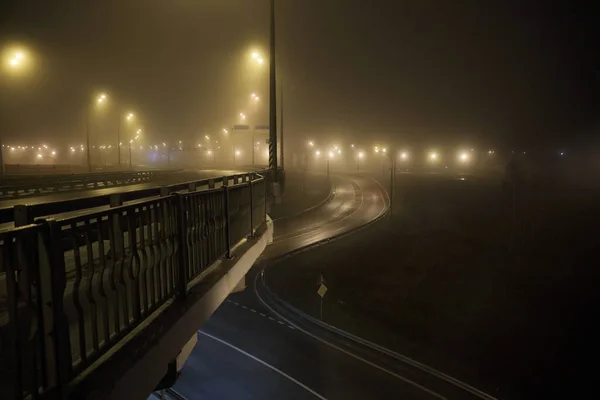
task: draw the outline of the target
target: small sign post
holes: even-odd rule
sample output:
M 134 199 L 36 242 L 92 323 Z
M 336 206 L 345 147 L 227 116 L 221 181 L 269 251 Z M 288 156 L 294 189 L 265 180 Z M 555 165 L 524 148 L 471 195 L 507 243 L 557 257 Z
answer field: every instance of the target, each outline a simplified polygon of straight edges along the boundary
M 320 297 L 320 319 L 323 320 L 323 299 L 327 291 L 328 290 L 326 285 L 325 284 L 325 280 L 322 273 L 321 272 L 319 279 L 319 286 L 317 292 Z

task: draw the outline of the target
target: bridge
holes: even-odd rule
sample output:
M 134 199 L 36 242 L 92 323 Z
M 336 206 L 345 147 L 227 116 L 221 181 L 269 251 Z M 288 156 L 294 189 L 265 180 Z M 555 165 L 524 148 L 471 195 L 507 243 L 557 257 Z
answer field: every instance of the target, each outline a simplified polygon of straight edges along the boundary
M 0 326 L 2 371 L 0 385 L 6 398 L 79 398 L 97 395 L 119 398 L 119 377 L 125 382 L 131 382 L 130 374 L 153 365 L 157 375 L 142 391 L 149 393 L 165 374 L 166 368 L 205 320 L 242 279 L 272 237 L 272 227 L 267 218 L 267 177 L 260 173 L 245 173 L 159 187 L 14 207 L 14 216 L 21 207 L 26 215 L 18 226 L 0 231 Z M 109 380 L 115 384 L 112 389 L 106 386 L 107 371 L 120 371 Z
M 53 194 L 49 203 L 36 196 L 16 207 L 9 199 L 20 222 L 2 220 L 7 227 L 0 234 L 0 388 L 8 399 L 145 399 L 153 392 L 167 388 L 166 398 L 236 398 L 243 395 L 258 398 L 325 398 L 323 392 L 337 398 L 388 398 L 390 393 L 405 398 L 493 398 L 487 394 L 416 361 L 341 330 L 294 307 L 282 299 L 270 285 L 277 264 L 304 250 L 333 241 L 382 219 L 389 210 L 390 199 L 382 185 L 366 175 L 337 172 L 331 175 L 325 198 L 298 213 L 269 218 L 271 192 L 269 171 L 246 172 L 217 177 L 225 171 L 210 171 L 205 179 L 181 182 L 182 174 L 171 178 L 171 183 L 161 186 L 151 185 L 132 190 L 137 185 Z M 223 385 L 223 378 L 237 376 L 236 383 Z

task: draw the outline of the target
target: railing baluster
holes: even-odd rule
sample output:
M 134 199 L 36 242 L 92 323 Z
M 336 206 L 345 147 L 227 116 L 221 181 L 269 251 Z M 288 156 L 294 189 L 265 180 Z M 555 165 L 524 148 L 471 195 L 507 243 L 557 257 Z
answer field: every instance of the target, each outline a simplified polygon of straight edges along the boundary
M 127 215 L 132 210 L 129 210 L 124 213 L 119 213 L 119 224 L 121 228 L 122 238 L 122 246 L 123 246 L 121 255 L 119 259 L 119 264 L 118 275 L 120 287 L 118 292 L 123 292 L 122 299 L 123 299 L 122 304 L 123 327 L 126 329 L 130 322 L 129 311 L 129 303 L 126 281 L 126 266 L 130 261 L 131 254 L 127 255 L 127 251 L 125 248 L 125 232 L 122 230 L 124 219 L 126 223 Z M 131 232 L 127 230 L 127 247 L 130 253 L 131 239 Z
M 69 233 L 71 238 L 73 248 L 75 267 L 75 280 L 72 293 L 73 301 L 77 313 L 77 317 L 80 363 L 85 363 L 87 357 L 86 338 L 84 314 L 80 299 L 79 289 L 82 281 L 82 270 L 79 244 L 77 240 L 77 223 L 74 222 L 70 224 L 70 229 Z
M 120 316 L 120 305 L 118 289 L 116 284 L 117 266 L 119 254 L 116 248 L 117 238 L 116 240 L 117 232 L 121 232 L 117 227 L 118 224 L 119 212 L 115 215 L 109 216 L 108 223 L 109 236 L 110 256 L 112 261 L 112 265 L 109 271 L 109 283 L 111 291 L 111 297 L 114 302 L 113 317 L 114 315 L 114 333 L 118 335 L 121 331 Z
M 95 271 L 93 251 L 91 236 L 92 233 L 90 220 L 86 220 L 84 223 L 85 228 L 83 233 L 86 246 L 87 258 L 87 262 L 89 273 L 87 281 L 86 295 L 90 310 L 90 322 L 92 337 L 92 345 L 94 351 L 98 351 L 99 347 L 97 317 L 97 309 L 95 299 L 93 293 L 93 287 Z
M 105 287 L 105 274 L 107 266 L 107 262 L 105 253 L 104 238 L 104 221 L 108 222 L 109 217 L 106 221 L 103 217 L 98 217 L 98 248 L 100 268 L 100 277 L 99 292 L 103 300 L 101 308 L 104 339 L 104 345 L 110 340 L 109 320 L 109 303 Z
M 133 209 L 127 212 L 127 220 L 129 243 L 129 256 L 128 269 L 129 287 L 131 291 L 127 290 L 127 293 L 131 293 L 131 303 L 132 317 L 134 321 L 140 321 L 141 318 L 140 303 L 139 270 L 140 272 L 139 262 L 140 264 L 138 252 L 136 230 L 136 209 Z
M 146 238 L 146 229 L 149 227 L 147 223 L 148 206 L 141 206 L 138 214 L 139 218 L 138 220 L 139 228 L 139 250 L 141 253 L 140 271 L 139 275 L 140 279 L 140 286 L 141 290 L 140 295 L 140 299 L 144 315 L 149 314 L 148 293 L 148 260 Z

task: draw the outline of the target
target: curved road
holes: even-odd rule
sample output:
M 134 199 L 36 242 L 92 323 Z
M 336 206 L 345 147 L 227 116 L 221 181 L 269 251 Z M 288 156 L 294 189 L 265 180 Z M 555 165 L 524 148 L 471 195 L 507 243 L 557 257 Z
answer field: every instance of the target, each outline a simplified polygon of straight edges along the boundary
M 444 397 L 398 374 L 342 349 L 322 341 L 279 318 L 262 305 L 253 287 L 249 287 L 244 291 L 230 296 L 199 332 L 197 345 L 188 359 L 174 388 L 178 393 L 189 399 L 364 399 L 439 399 Z M 332 200 L 318 209 L 296 217 L 275 221 L 275 241 L 264 251 L 263 258 L 270 259 L 363 225 L 382 215 L 388 207 L 388 198 L 381 186 L 370 179 L 358 176 L 335 177 L 335 194 Z M 247 276 L 247 283 L 253 286 L 254 278 L 261 271 L 261 261 Z
M 422 399 L 494 399 L 482 393 L 478 395 L 457 385 L 442 377 L 440 373 L 427 371 L 405 362 L 392 362 L 379 353 L 370 352 L 349 341 L 341 341 L 328 332 L 303 322 L 298 317 L 283 312 L 267 302 L 263 304 L 264 288 L 260 290 L 264 268 L 269 261 L 304 247 L 364 225 L 383 215 L 390 202 L 382 187 L 371 179 L 360 176 L 334 176 L 335 193 L 331 201 L 316 209 L 302 215 L 275 221 L 274 243 L 269 245 L 255 266 L 246 277 L 248 288 L 242 292 L 230 295 L 198 333 L 198 343 L 188 359 L 173 389 L 182 397 L 188 399 Z

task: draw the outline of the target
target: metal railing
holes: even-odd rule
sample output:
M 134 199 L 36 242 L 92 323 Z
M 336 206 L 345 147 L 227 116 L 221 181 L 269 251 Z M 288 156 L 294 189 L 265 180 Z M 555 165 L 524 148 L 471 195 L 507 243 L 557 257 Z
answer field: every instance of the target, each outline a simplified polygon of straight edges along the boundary
M 80 174 L 64 174 L 29 176 L 13 176 L 3 178 L 0 182 L 0 197 L 17 197 L 64 191 L 69 191 L 130 184 L 149 181 L 174 171 L 158 170 L 151 170 L 149 171 L 125 171 L 99 172 Z
M 70 211 L 78 211 L 96 207 L 109 206 L 118 198 L 118 202 L 131 202 L 150 197 L 163 195 L 189 189 L 195 190 L 199 188 L 214 188 L 221 184 L 236 183 L 240 181 L 245 182 L 256 173 L 268 176 L 268 171 L 257 171 L 257 172 L 238 174 L 218 179 L 212 178 L 186 182 L 163 186 L 159 186 L 146 189 L 140 189 L 116 194 L 107 194 L 75 199 L 52 201 L 30 205 L 26 204 L 0 208 L 0 223 L 7 223 L 14 222 L 15 226 L 21 226 L 29 224 L 33 222 L 35 218 L 50 216 Z
M 196 185 L 189 185 L 186 190 L 174 192 L 163 191 L 163 196 L 144 199 L 133 203 L 60 219 L 37 220 L 32 224 L 0 232 L 0 391 L 6 399 L 38 398 L 49 391 L 64 388 L 76 377 L 114 347 L 124 337 L 171 299 L 185 296 L 193 281 L 209 266 L 221 258 L 230 256 L 238 244 L 255 233 L 265 221 L 267 186 L 265 178 L 256 173 L 244 178 L 234 178 L 234 183 L 229 186 L 230 178 L 223 178 L 224 186 L 196 192 Z

